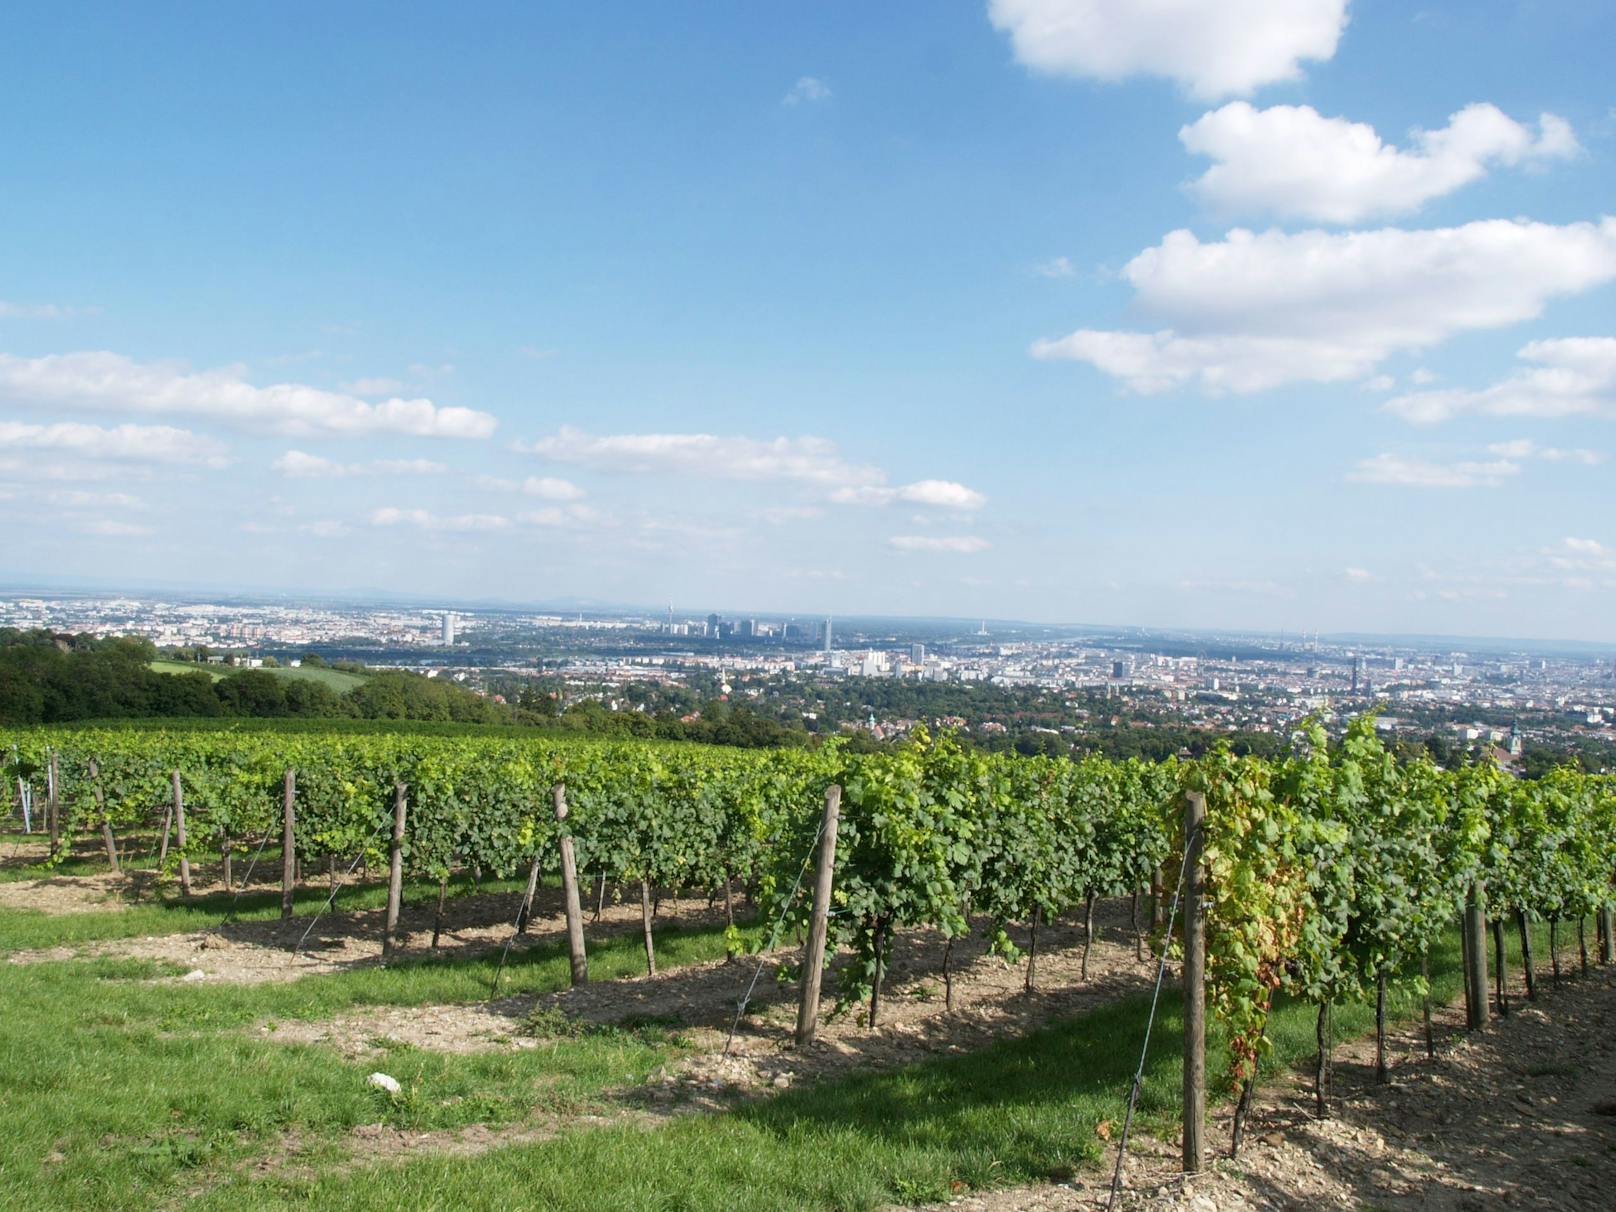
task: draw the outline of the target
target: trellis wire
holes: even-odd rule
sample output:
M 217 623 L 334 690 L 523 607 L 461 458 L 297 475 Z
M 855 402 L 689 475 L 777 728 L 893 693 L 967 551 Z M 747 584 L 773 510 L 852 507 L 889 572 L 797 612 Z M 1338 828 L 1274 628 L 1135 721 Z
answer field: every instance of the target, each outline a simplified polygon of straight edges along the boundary
M 333 888 L 320 909 L 310 921 L 293 952 L 292 958 L 294 962 L 300 955 L 302 948 L 315 924 L 333 902 L 337 893 L 343 885 L 339 884 Z M 365 855 L 369 845 L 386 830 L 392 828 L 392 821 L 388 820 L 376 830 L 361 848 L 345 874 L 344 881 L 351 876 Z
M 737 1011 L 727 1038 L 722 1055 L 728 1056 L 737 1032 L 769 954 L 777 944 L 780 929 L 801 888 L 802 881 L 817 851 L 824 829 L 824 819 L 822 815 L 814 840 L 805 856 L 790 895 L 785 902 L 775 924 L 768 943 L 759 956 L 759 962 L 745 993 L 737 1005 Z
M 1112 1212 L 1120 1192 L 1122 1172 L 1129 1141 L 1132 1120 L 1141 1088 L 1148 1054 L 1149 1041 L 1161 994 L 1168 958 L 1168 941 L 1172 936 L 1194 839 L 1205 826 L 1197 826 L 1196 830 L 1185 839 L 1184 855 L 1166 926 L 1151 1005 L 1147 1021 L 1139 1063 L 1133 1078 L 1115 1167 L 1105 1212 Z

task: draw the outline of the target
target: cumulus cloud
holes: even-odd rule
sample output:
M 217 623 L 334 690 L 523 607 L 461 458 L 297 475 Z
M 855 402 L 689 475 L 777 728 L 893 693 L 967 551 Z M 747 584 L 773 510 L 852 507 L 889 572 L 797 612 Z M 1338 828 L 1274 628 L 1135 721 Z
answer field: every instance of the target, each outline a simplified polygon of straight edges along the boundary
M 801 76 L 782 99 L 782 104 L 793 107 L 804 104 L 810 104 L 827 100 L 832 96 L 832 90 L 823 80 L 812 76 Z
M 294 383 L 257 387 L 245 381 L 240 366 L 193 372 L 168 363 L 140 363 L 111 352 L 82 352 L 31 358 L 0 354 L 0 402 L 27 407 L 203 417 L 249 428 L 297 436 L 357 436 L 395 434 L 424 437 L 487 438 L 497 425 L 494 416 L 467 408 L 437 406 L 427 399 L 392 398 L 374 404 L 347 394 Z
M 982 507 L 987 501 L 985 495 L 962 484 L 952 481 L 928 479 L 897 487 L 867 486 L 839 489 L 830 496 L 834 503 L 845 504 L 884 506 L 894 503 L 905 503 L 965 511 L 973 511 Z
M 0 420 L 0 447 L 67 451 L 86 458 L 169 464 L 194 464 L 221 468 L 228 463 L 226 448 L 216 440 L 173 427 L 126 424 L 110 427 L 68 422 L 34 424 Z
M 889 538 L 889 545 L 898 550 L 908 552 L 975 554 L 987 549 L 991 546 L 987 540 L 977 536 L 926 536 L 902 535 Z
M 497 531 L 511 527 L 511 520 L 501 515 L 471 514 L 447 516 L 435 514 L 423 509 L 387 506 L 374 510 L 369 517 L 370 525 L 377 527 L 412 526 L 426 531 L 457 533 Z
M 1299 77 L 1303 60 L 1328 60 L 1333 56 L 1347 18 L 1346 0 L 1093 0 L 990 0 L 989 17 L 995 28 L 1009 36 L 1017 61 L 1037 71 L 1115 81 L 1139 74 L 1170 78 L 1194 95 L 1204 98 L 1246 94 L 1263 85 Z
M 1181 128 L 1179 138 L 1188 151 L 1217 161 L 1190 188 L 1203 202 L 1224 213 L 1264 213 L 1342 224 L 1355 223 L 1369 216 L 1410 212 L 1483 176 L 1495 165 L 1535 164 L 1572 157 L 1581 149 L 1568 122 L 1547 112 L 1540 117 L 1536 132 L 1487 103 L 1472 104 L 1452 115 L 1444 129 L 1412 131 L 1407 151 L 1385 143 L 1371 126 L 1337 117 L 1327 118 L 1308 106 L 1276 106 L 1260 110 L 1243 101 L 1228 104 Z
M 364 463 L 342 463 L 325 457 L 294 449 L 288 451 L 273 461 L 272 469 L 289 478 L 345 478 L 380 474 L 397 475 L 432 475 L 445 473 L 448 469 L 445 464 L 425 459 L 393 459 L 375 460 Z
M 1434 462 L 1384 453 L 1361 461 L 1347 478 L 1355 482 L 1421 488 L 1454 488 L 1497 487 L 1520 472 L 1519 463 L 1504 459 L 1485 461 Z
M 1342 233 L 1231 230 L 1224 240 L 1204 243 L 1188 230 L 1175 231 L 1128 262 L 1121 275 L 1134 287 L 1138 309 L 1166 326 L 1150 332 L 1085 329 L 1032 345 L 1034 357 L 1087 361 L 1141 394 L 1193 384 L 1213 393 L 1258 391 L 1294 382 L 1335 382 L 1365 378 L 1390 354 L 1432 346 L 1458 332 L 1501 327 L 1537 317 L 1549 300 L 1616 280 L 1616 217 L 1598 221 L 1563 225 L 1501 220 L 1479 221 L 1452 228 L 1413 230 L 1394 228 Z
M 1479 390 L 1433 390 L 1405 394 L 1389 400 L 1383 407 L 1410 422 L 1431 424 L 1469 413 L 1498 416 L 1551 418 L 1616 413 L 1616 337 L 1552 338 L 1528 343 L 1517 352 L 1520 359 L 1533 365 L 1521 369 L 1497 383 Z

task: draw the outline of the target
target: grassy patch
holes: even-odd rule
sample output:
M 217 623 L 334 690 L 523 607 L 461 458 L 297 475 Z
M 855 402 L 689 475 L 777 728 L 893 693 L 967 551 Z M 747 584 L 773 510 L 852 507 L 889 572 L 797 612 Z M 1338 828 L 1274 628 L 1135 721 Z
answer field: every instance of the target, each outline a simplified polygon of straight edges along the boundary
M 414 1130 L 518 1122 L 536 1111 L 562 1116 L 600 1107 L 606 1090 L 637 1083 L 680 1051 L 678 1037 L 657 1021 L 594 1030 L 546 1013 L 527 1024 L 538 1046 L 457 1056 L 395 1046 L 380 1060 L 348 1062 L 327 1046 L 278 1044 L 244 1028 L 266 1019 L 321 1018 L 362 1006 L 481 1001 L 497 960 L 451 956 L 256 987 L 151 983 L 168 969 L 124 960 L 75 961 L 10 968 L 0 986 L 0 1207 L 117 1209 L 177 1206 L 233 1212 L 294 1208 L 494 1210 L 521 1207 L 654 1212 L 851 1210 L 950 1197 L 961 1190 L 1060 1177 L 1101 1155 L 1101 1123 L 1119 1124 L 1141 1041 L 1146 999 L 1139 995 L 971 1054 L 940 1057 L 887 1073 L 867 1070 L 833 1084 L 800 1087 L 722 1115 L 682 1115 L 659 1127 L 577 1127 L 551 1139 L 474 1156 L 430 1155 L 397 1165 L 367 1166 L 345 1156 L 346 1133 L 358 1124 L 383 1122 Z M 1178 1002 L 1167 999 L 1147 1064 L 1140 1109 L 1144 1131 L 1176 1134 L 1180 1080 Z M 565 987 L 569 966 L 559 938 L 513 953 L 501 990 L 537 992 Z M 1314 1006 L 1288 1002 L 1275 1008 L 1271 1068 L 1307 1062 L 1313 1051 Z M 659 957 L 671 965 L 723 955 L 722 931 L 670 928 L 659 932 Z M 629 934 L 591 944 L 591 976 L 599 979 L 641 971 L 638 939 Z M 1458 995 L 1457 939 L 1433 957 L 1433 983 L 1439 999 Z M 256 1176 L 248 1165 L 291 1138 L 302 1146 L 297 1166 Z M 1373 1024 L 1369 1006 L 1336 1010 L 1338 1036 L 1361 1034 Z M 403 1083 L 400 1097 L 369 1089 L 363 1077 L 379 1067 Z M 1403 984 L 1393 990 L 1393 1013 L 1417 1016 L 1418 996 Z M 1208 1065 L 1216 1076 L 1226 1065 L 1222 1043 L 1211 1040 Z
M 266 668 L 261 671 L 289 680 L 303 680 L 319 682 L 340 695 L 366 681 L 364 676 L 325 667 L 301 666 L 295 668 L 288 666 Z M 207 673 L 216 682 L 243 669 L 231 666 L 158 659 L 148 662 L 148 667 L 156 672 L 170 674 Z

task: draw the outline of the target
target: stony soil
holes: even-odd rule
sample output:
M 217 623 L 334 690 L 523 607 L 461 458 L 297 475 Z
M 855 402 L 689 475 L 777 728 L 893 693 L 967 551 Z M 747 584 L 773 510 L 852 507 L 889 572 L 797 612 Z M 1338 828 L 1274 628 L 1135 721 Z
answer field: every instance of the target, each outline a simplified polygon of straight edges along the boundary
M 1460 1015 L 1451 1010 L 1440 1015 L 1437 1060 L 1427 1060 L 1420 1036 L 1405 1032 L 1394 1038 L 1392 1081 L 1383 1087 L 1374 1082 L 1372 1041 L 1359 1041 L 1338 1049 L 1330 1118 L 1316 1119 L 1310 1084 L 1298 1075 L 1286 1075 L 1263 1091 L 1254 1106 L 1240 1158 L 1227 1158 L 1232 1120 L 1229 1107 L 1214 1109 L 1208 1139 L 1214 1158 L 1208 1172 L 1188 1182 L 1180 1175 L 1177 1144 L 1145 1140 L 1131 1150 L 1121 1208 L 1159 1212 L 1227 1212 L 1232 1209 L 1283 1212 L 1334 1208 L 1388 1212 L 1482 1212 L 1501 1208 L 1604 1212 L 1616 1205 L 1616 969 L 1596 968 L 1587 979 L 1568 979 L 1558 991 L 1540 986 L 1539 999 L 1475 1036 L 1464 1033 Z M 1068 1184 L 994 1192 L 933 1207 L 971 1212 L 1071 1212 L 1104 1208 L 1115 1154 L 1112 1150 L 1102 1171 L 1082 1174 Z

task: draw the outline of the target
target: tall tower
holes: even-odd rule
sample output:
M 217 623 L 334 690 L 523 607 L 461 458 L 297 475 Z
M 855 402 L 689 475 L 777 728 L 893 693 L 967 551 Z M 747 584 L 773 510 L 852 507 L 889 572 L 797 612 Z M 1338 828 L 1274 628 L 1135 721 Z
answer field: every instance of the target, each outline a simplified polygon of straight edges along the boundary
M 456 638 L 456 614 L 451 611 L 445 611 L 442 617 L 441 626 L 441 641 L 444 646 L 453 646 Z
M 832 651 L 832 620 L 831 616 L 827 616 L 825 620 L 823 642 L 823 650 L 826 654 Z
M 1355 696 L 1359 694 L 1362 669 L 1362 659 L 1360 655 L 1355 654 L 1353 660 L 1352 671 L 1351 694 Z

